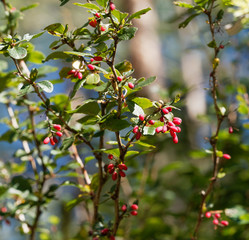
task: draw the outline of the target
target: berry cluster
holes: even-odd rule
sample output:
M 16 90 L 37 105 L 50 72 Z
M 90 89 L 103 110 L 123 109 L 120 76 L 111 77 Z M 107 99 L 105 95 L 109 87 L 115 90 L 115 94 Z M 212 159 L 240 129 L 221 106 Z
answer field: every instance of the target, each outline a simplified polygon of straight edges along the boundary
M 225 220 L 223 220 L 221 219 L 221 215 L 218 211 L 214 211 L 214 212 L 209 211 L 205 213 L 205 217 L 208 218 L 214 217 L 213 218 L 213 224 L 216 229 L 218 225 L 219 226 L 223 226 L 224 227 L 229 225 L 229 222 Z
M 69 75 L 74 75 L 72 76 L 79 78 L 77 79 L 82 79 L 83 76 L 80 70 L 79 69 L 75 70 L 77 69 L 73 69 L 69 71 L 68 74 Z
M 43 141 L 44 144 L 48 144 L 50 142 L 51 145 L 56 145 L 54 144 L 58 143 L 58 139 L 54 136 L 54 134 L 59 137 L 62 137 L 63 133 L 61 131 L 61 125 L 57 124 L 53 124 L 53 128 L 57 131 L 50 131 L 52 135 L 45 138 Z
M 118 176 L 118 174 L 122 177 L 126 177 L 126 175 L 124 171 L 126 171 L 128 169 L 126 165 L 124 163 L 116 164 L 111 163 L 107 166 L 108 172 L 108 173 L 112 175 L 112 179 L 113 181 L 117 180 Z M 108 157 L 111 160 L 113 160 L 113 155 L 111 154 L 109 154 Z
M 136 204 L 132 204 L 129 209 L 130 214 L 134 216 L 136 216 L 138 213 L 137 209 L 138 211 L 138 205 Z M 121 211 L 123 212 L 127 212 L 127 206 L 125 203 L 123 206 L 122 204 Z
M 178 143 L 178 138 L 176 133 L 177 133 L 181 132 L 181 128 L 178 126 L 176 125 L 180 125 L 182 121 L 182 119 L 178 117 L 174 117 L 172 121 L 168 120 L 169 119 L 165 116 L 168 114 L 172 111 L 172 108 L 170 107 L 166 107 L 164 108 L 160 108 L 161 116 L 159 119 L 161 123 L 162 122 L 165 124 L 162 126 L 158 126 L 155 130 L 155 131 L 157 134 L 161 132 L 164 133 L 169 132 L 172 137 L 174 143 Z M 142 129 L 141 125 L 148 116 L 146 117 L 142 115 L 139 115 L 140 124 L 133 127 L 133 133 L 136 134 L 136 140 L 139 140 L 142 135 Z M 149 119 L 146 120 L 146 121 L 149 125 L 153 125 L 155 124 L 155 120 Z

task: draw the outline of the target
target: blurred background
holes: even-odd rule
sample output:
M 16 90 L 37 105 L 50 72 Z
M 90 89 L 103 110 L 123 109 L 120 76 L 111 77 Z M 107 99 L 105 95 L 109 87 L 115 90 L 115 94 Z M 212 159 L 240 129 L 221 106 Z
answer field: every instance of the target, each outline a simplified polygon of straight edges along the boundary
M 115 4 L 119 10 L 131 13 L 150 6 L 153 9 L 139 20 L 134 21 L 139 29 L 134 39 L 129 42 L 122 42 L 118 50 L 117 62 L 126 59 L 131 61 L 135 70 L 135 77 L 148 77 L 157 75 L 157 81 L 139 94 L 155 100 L 161 99 L 166 100 L 173 99 L 180 93 L 181 99 L 176 106 L 182 110 L 174 114 L 183 119 L 182 131 L 179 135 L 179 143 L 174 145 L 169 137 L 164 135 L 149 138 L 147 142 L 157 145 L 155 151 L 138 159 L 134 159 L 129 163 L 130 171 L 128 175 L 129 182 L 123 185 L 123 199 L 139 199 L 139 212 L 138 216 L 123 220 L 121 226 L 118 240 L 138 240 L 142 239 L 151 240 L 162 240 L 189 239 L 196 223 L 198 208 L 200 201 L 200 191 L 206 188 L 212 173 L 212 166 L 211 155 L 204 151 L 210 147 L 206 137 L 210 137 L 216 123 L 211 99 L 209 95 L 209 76 L 211 67 L 212 50 L 205 45 L 211 40 L 205 17 L 199 17 L 194 20 L 184 29 L 178 29 L 178 23 L 186 17 L 185 10 L 175 6 L 171 0 L 116 0 Z M 215 35 L 225 47 L 220 54 L 221 63 L 218 71 L 220 104 L 230 111 L 229 119 L 223 123 L 218 147 L 225 153 L 229 153 L 233 158 L 222 163 L 221 168 L 220 180 L 216 184 L 214 192 L 207 202 L 209 208 L 215 210 L 224 210 L 228 215 L 223 218 L 229 221 L 230 226 L 223 229 L 214 230 L 211 220 L 204 219 L 200 234 L 200 240 L 212 239 L 216 240 L 249 240 L 249 156 L 248 119 L 249 109 L 247 95 L 249 70 L 248 66 L 249 54 L 248 28 L 245 21 L 238 26 L 238 17 L 235 13 L 249 14 L 249 2 L 241 0 L 244 5 L 239 5 L 235 8 L 229 8 L 221 3 L 225 11 L 224 21 Z M 85 10 L 73 5 L 74 0 L 59 8 L 60 1 L 54 0 L 28 0 L 22 1 L 10 0 L 11 4 L 18 9 L 35 2 L 39 3 L 39 7 L 25 12 L 25 16 L 20 23 L 18 34 L 23 35 L 27 33 L 34 34 L 41 31 L 48 25 L 59 22 L 69 25 L 70 31 L 83 25 L 90 16 Z M 84 217 L 78 209 L 83 206 L 79 206 L 69 211 L 65 211 L 65 202 L 77 195 L 77 191 L 68 187 L 63 187 L 56 192 L 60 203 L 52 201 L 47 212 L 42 215 L 41 223 L 51 231 L 40 232 L 39 239 L 50 240 L 87 239 L 87 232 L 84 227 Z M 0 230 L 1 240 L 21 240 L 26 238 L 16 233 L 13 229 L 18 226 L 13 220 L 10 226 L 3 222 Z M 50 34 L 45 34 L 31 42 L 46 56 L 52 51 L 47 47 L 55 40 Z M 13 161 L 13 151 L 19 143 L 11 144 L 2 141 L 0 147 L 2 161 Z M 58 72 L 66 64 L 61 61 L 50 61 L 45 64 L 58 68 L 50 76 L 52 80 L 59 78 Z M 68 84 L 66 81 L 57 85 L 54 94 L 68 91 Z M 104 207 L 103 211 L 106 218 L 110 218 L 111 208 Z M 234 127 L 234 133 L 230 135 L 228 131 L 229 126 Z M 1 108 L 0 116 L 6 115 L 5 108 Z M 0 133 L 7 131 L 2 123 Z M 87 99 L 87 92 L 82 91 L 83 96 Z M 29 68 L 36 67 L 36 64 L 29 64 Z M 14 69 L 13 65 L 9 62 L 9 69 Z M 232 211 L 237 213 L 231 215 Z M 1 54 L 0 58 L 5 59 Z

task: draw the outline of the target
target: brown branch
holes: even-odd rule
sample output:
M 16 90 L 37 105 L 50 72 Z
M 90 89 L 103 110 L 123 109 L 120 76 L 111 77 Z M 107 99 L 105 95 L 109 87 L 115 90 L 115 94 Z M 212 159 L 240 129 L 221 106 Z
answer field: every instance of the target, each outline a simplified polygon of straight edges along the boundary
M 200 205 L 199 210 L 197 222 L 194 231 L 193 235 L 191 239 L 196 240 L 202 221 L 203 217 L 203 211 L 205 204 L 207 198 L 212 191 L 217 180 L 217 177 L 219 169 L 219 158 L 217 155 L 217 142 L 220 129 L 222 123 L 225 117 L 221 112 L 218 105 L 217 100 L 218 83 L 216 75 L 217 66 L 215 66 L 214 61 L 217 57 L 219 52 L 219 47 L 215 47 L 214 49 L 213 68 L 211 73 L 210 74 L 212 86 L 211 87 L 211 92 L 213 100 L 217 122 L 215 133 L 210 139 L 210 144 L 212 148 L 213 154 L 212 158 L 213 160 L 213 169 L 212 178 L 211 176 L 210 182 L 206 190 L 201 192 L 201 196 L 202 196 Z M 206 16 L 207 15 L 212 39 L 215 43 L 215 24 L 212 19 L 212 11 L 214 7 L 214 4 L 215 0 L 212 0 L 211 6 L 209 11 L 205 11 Z

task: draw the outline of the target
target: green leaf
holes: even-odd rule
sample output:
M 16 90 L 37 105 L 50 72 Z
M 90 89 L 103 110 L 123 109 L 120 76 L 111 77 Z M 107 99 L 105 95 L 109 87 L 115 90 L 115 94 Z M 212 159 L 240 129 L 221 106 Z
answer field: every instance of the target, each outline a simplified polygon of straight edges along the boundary
M 154 76 L 149 78 L 148 77 L 145 81 L 144 78 L 142 78 L 138 80 L 138 84 L 134 85 L 137 87 L 144 87 L 148 85 L 149 85 L 156 80 L 156 77 Z
M 37 77 L 38 73 L 38 70 L 36 68 L 32 68 L 30 74 L 30 79 L 31 81 L 35 81 Z
M 100 111 L 99 105 L 98 105 L 97 101 L 93 99 L 90 99 L 85 101 L 84 100 L 83 104 L 76 109 L 74 110 L 68 111 L 68 113 L 82 113 L 90 115 L 97 115 Z
M 103 129 L 107 129 L 111 131 L 118 132 L 116 131 L 120 131 L 130 126 L 130 124 L 125 120 L 117 119 L 115 116 L 111 115 L 110 116 L 106 118 L 104 122 L 103 122 L 101 126 L 102 126 Z
M 37 7 L 38 5 L 39 7 L 39 3 L 35 3 L 21 8 L 20 9 L 21 12 Z
M 131 21 L 133 19 L 137 19 L 141 17 L 141 15 L 146 14 L 149 10 L 150 12 L 151 8 L 145 8 L 147 9 L 143 9 L 135 13 L 134 13 L 131 15 L 130 16 L 127 20 L 127 22 Z
M 197 16 L 201 14 L 199 13 L 195 13 L 197 14 L 194 14 L 190 16 L 181 23 L 179 24 L 179 28 L 184 28 Z
M 86 8 L 93 10 L 95 10 L 99 11 L 100 9 L 97 5 L 90 3 L 84 3 L 86 4 L 78 3 L 74 3 L 74 5 L 75 5 Z
M 216 48 L 217 47 L 216 42 L 217 41 L 213 40 L 206 45 L 211 48 Z
M 53 60 L 58 59 L 65 59 L 69 57 L 66 53 L 58 51 L 59 52 L 54 52 L 50 54 L 46 57 L 45 61 L 50 61 L 48 60 L 55 59 Z
M 94 74 L 89 74 L 86 78 L 86 84 L 98 84 L 100 80 L 100 78 L 99 74 L 93 73 Z
M 25 58 L 27 54 L 27 50 L 25 48 L 21 47 L 14 47 L 10 49 L 8 49 L 8 51 L 9 55 L 13 58 L 18 60 L 21 59 Z
M 146 109 L 153 106 L 153 103 L 149 99 L 141 97 L 135 97 L 137 98 L 133 98 L 131 101 L 135 102 L 135 103 L 141 107 L 141 108 Z
M 13 177 L 10 184 L 11 186 L 15 186 L 16 188 L 17 189 L 24 192 L 24 191 L 29 190 L 27 191 L 32 192 L 32 188 L 28 179 L 23 177 L 24 176 L 17 176 Z
M 123 13 L 118 10 L 117 11 L 116 9 L 112 11 L 112 15 L 117 19 L 119 23 L 123 23 L 122 22 L 128 15 L 128 13 Z
M 175 96 L 174 103 L 176 103 L 180 101 L 181 94 L 178 94 Z
M 189 9 L 194 8 L 194 6 L 190 4 L 184 2 L 178 1 L 174 1 L 173 3 L 177 6 L 185 8 L 191 8 Z
M 155 128 L 151 126 L 147 127 L 149 126 L 145 126 L 143 129 L 143 135 L 154 135 L 155 133 Z
M 65 30 L 65 27 L 60 23 L 55 23 L 53 24 L 52 24 L 48 26 L 45 28 L 43 29 L 45 30 L 51 34 L 54 35 L 59 36 L 63 34 Z
M 38 51 L 31 51 L 28 55 L 28 61 L 34 63 L 38 64 L 42 64 L 42 63 L 45 58 L 45 56 L 42 52 Z
M 37 85 L 44 91 L 48 93 L 51 93 L 53 90 L 53 85 L 50 81 L 46 80 L 44 80 L 37 83 Z
M 84 56 L 91 57 L 92 57 L 92 55 L 88 53 L 81 52 L 69 51 L 64 51 L 64 53 L 77 56 L 81 56 L 86 57 Z
M 24 84 L 19 91 L 18 97 L 19 96 L 20 97 L 32 92 L 34 92 L 34 90 L 33 86 L 29 85 L 31 84 L 26 85 Z
M 71 147 L 74 142 L 74 137 L 70 137 L 65 139 L 64 139 L 60 148 L 62 151 L 66 150 L 70 147 Z
M 130 72 L 128 71 L 132 70 L 132 65 L 129 61 L 125 60 L 124 61 L 115 65 L 115 69 L 117 69 L 121 74 L 125 72 Z
M 71 0 L 60 0 L 61 2 L 60 6 L 62 6 L 66 4 L 66 3 L 70 1 Z
M 82 87 L 86 80 L 84 79 L 79 79 L 74 85 L 73 89 L 70 95 L 71 100 L 72 99 L 80 88 Z
M 105 8 L 107 6 L 107 2 L 110 0 L 96 0 L 97 3 L 101 6 Z
M 135 27 L 123 27 L 118 33 L 118 35 L 117 33 L 119 39 L 122 40 L 129 40 L 133 38 L 134 37 L 137 30 L 137 28 Z
M 137 116 L 142 115 L 144 115 L 144 112 L 142 108 L 138 105 L 132 101 L 127 101 L 128 107 L 129 109 L 132 113 L 133 114 Z

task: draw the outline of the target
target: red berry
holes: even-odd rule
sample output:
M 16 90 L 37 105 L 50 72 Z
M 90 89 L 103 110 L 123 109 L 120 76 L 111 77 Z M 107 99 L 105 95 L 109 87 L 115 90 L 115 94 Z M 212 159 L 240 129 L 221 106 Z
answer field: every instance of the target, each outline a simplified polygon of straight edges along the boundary
M 179 131 L 178 130 L 178 127 L 173 126 L 169 128 L 171 129 L 170 130 L 174 131 L 175 132 Z
M 211 212 L 206 212 L 205 215 L 206 218 L 210 218 L 212 216 Z
M 134 210 L 138 210 L 138 205 L 137 204 L 133 204 L 132 206 L 131 204 L 131 209 Z
M 107 228 L 103 228 L 105 229 L 101 230 L 101 234 L 103 235 L 107 235 L 109 231 L 109 229 Z
M 53 137 L 50 137 L 50 143 L 51 145 L 55 145 L 55 143 Z
M 172 108 L 170 107 L 165 108 L 170 112 L 172 111 Z
M 56 134 L 58 137 L 62 137 L 63 133 L 58 131 L 57 133 L 56 131 Z
M 115 10 L 116 7 L 115 6 L 113 2 L 110 2 L 110 9 L 111 11 Z
M 143 115 L 139 115 L 139 119 L 142 121 L 144 121 L 144 116 Z
M 96 56 L 92 58 L 96 61 L 102 61 L 104 59 L 100 56 Z
M 90 26 L 95 28 L 97 25 L 97 20 L 96 19 L 92 19 L 89 23 Z
M 155 133 L 159 133 L 164 129 L 162 128 L 164 127 L 160 126 L 158 127 L 157 127 L 155 131 L 157 132 Z
M 176 134 L 173 130 L 170 129 L 170 134 L 172 137 L 173 139 L 176 135 Z
M 136 135 L 136 140 L 139 140 L 141 138 L 142 134 L 141 132 L 137 132 Z
M 215 218 L 220 218 L 221 217 L 220 213 L 215 213 L 214 217 L 215 215 Z
M 225 159 L 229 159 L 227 160 L 231 159 L 231 156 L 228 154 L 223 154 L 223 158 Z
M 113 235 L 108 238 L 111 240 L 115 240 L 115 237 Z
M 117 79 L 120 83 L 122 81 L 122 77 L 120 76 L 118 76 Z
M 130 82 L 129 81 L 128 86 L 131 90 L 132 89 L 134 88 L 134 84 Z
M 160 117 L 160 121 L 163 122 L 164 122 L 164 117 Z
M 108 157 L 111 161 L 113 159 L 113 155 L 111 154 L 109 154 Z
M 54 124 L 53 127 L 55 129 L 58 131 L 61 131 L 61 125 L 57 124 Z
M 95 15 L 98 19 L 99 18 L 102 16 L 98 13 L 95 13 Z
M 118 167 L 120 170 L 125 170 L 126 171 L 128 169 L 126 165 L 124 164 L 119 164 Z
M 175 127 L 175 124 L 173 122 L 169 121 L 168 120 L 168 124 L 167 122 L 168 126 L 173 127 Z
M 93 62 L 94 60 L 94 58 L 92 58 L 91 57 L 90 62 Z
M 135 216 L 139 213 L 136 211 L 131 211 L 131 213 L 130 211 L 131 215 Z
M 155 123 L 155 121 L 154 120 L 150 120 L 147 122 L 151 125 L 154 125 Z
M 7 212 L 7 208 L 6 207 L 2 207 L 1 210 L 2 213 L 6 213 Z
M 214 226 L 215 225 L 218 225 L 219 224 L 219 220 L 215 218 L 213 221 Z
M 233 133 L 233 127 L 231 125 L 229 128 L 229 132 L 230 134 Z
M 82 79 L 83 76 L 81 72 L 77 72 L 79 73 L 77 75 L 78 79 Z
M 48 137 L 46 137 L 43 141 L 44 144 L 48 144 L 50 142 L 50 138 Z
M 219 47 L 220 49 L 224 49 L 224 45 L 221 44 Z
M 124 213 L 127 209 L 127 206 L 124 204 L 121 208 L 121 209 Z
M 109 174 L 113 174 L 115 170 L 115 168 L 111 168 L 108 170 Z
M 101 26 L 100 30 L 104 32 L 106 29 L 104 26 Z
M 221 223 L 223 226 L 228 226 L 229 224 L 229 222 L 224 220 L 222 220 Z
M 71 75 L 75 73 L 76 71 L 77 70 L 73 69 L 69 71 L 68 74 L 69 75 Z
M 53 140 L 55 143 L 58 143 L 58 140 L 54 135 Z
M 180 125 L 182 121 L 182 119 L 177 117 L 174 117 L 173 119 L 173 123 L 176 125 Z
M 91 70 L 94 70 L 95 68 L 95 66 L 91 64 L 88 64 L 88 68 Z
M 137 133 L 139 128 L 137 125 L 135 127 L 134 125 L 133 132 L 133 133 Z
M 109 164 L 108 167 L 108 169 L 113 169 L 114 168 L 114 164 Z
M 173 138 L 173 141 L 176 145 L 178 142 L 178 138 L 176 134 Z
M 116 180 L 118 176 L 117 172 L 114 172 L 112 175 L 112 180 L 115 181 Z
M 164 125 L 162 129 L 163 134 L 164 133 L 168 131 L 168 129 L 166 125 Z
M 126 176 L 125 172 L 124 172 L 120 170 L 119 173 L 120 176 L 122 177 L 126 177 Z
M 168 114 L 169 112 L 167 108 L 163 108 L 162 111 L 164 114 Z
M 177 131 L 177 133 L 181 132 L 181 128 L 180 127 L 176 127 L 177 129 L 176 133 Z
M 74 77 L 78 77 L 78 75 L 79 71 L 77 69 L 74 74 Z

